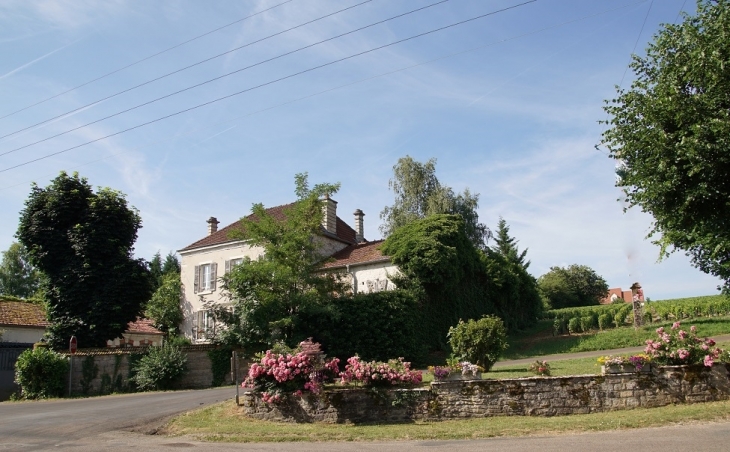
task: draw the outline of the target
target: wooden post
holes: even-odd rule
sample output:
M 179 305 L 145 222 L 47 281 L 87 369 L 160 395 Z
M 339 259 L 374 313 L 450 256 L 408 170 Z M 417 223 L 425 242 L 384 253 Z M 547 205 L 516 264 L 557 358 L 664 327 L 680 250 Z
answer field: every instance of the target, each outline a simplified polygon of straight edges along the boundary
M 239 400 L 239 387 L 240 385 L 238 375 L 238 359 L 237 352 L 234 350 L 232 353 L 232 370 L 234 378 L 233 378 L 236 388 L 236 405 L 240 407 Z

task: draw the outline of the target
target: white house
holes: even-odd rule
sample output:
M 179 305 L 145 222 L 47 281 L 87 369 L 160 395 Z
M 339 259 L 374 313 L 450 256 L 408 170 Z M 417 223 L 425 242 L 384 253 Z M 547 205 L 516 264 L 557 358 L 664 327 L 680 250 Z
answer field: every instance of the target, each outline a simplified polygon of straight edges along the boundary
M 209 312 L 205 308 L 204 301 L 225 304 L 229 302 L 220 287 L 219 279 L 233 267 L 242 262 L 244 258 L 257 259 L 263 252 L 262 248 L 249 245 L 244 241 L 231 238 L 230 234 L 240 226 L 239 220 L 219 230 L 217 218 L 212 217 L 207 220 L 208 226 L 208 235 L 177 252 L 181 254 L 181 279 L 184 294 L 181 302 L 184 316 L 181 332 L 195 343 L 206 342 L 208 333 L 215 331 L 215 325 Z M 396 267 L 377 249 L 382 241 L 368 242 L 363 235 L 363 212 L 358 209 L 354 212 L 354 228 L 337 216 L 337 202 L 327 196 L 324 200 L 324 214 L 322 225 L 321 253 L 323 257 L 329 256 L 333 259 L 325 264 L 325 270 L 347 273 L 354 293 L 393 289 L 393 283 L 387 278 L 397 272 Z M 284 219 L 286 209 L 293 204 L 267 208 L 268 213 L 278 219 Z

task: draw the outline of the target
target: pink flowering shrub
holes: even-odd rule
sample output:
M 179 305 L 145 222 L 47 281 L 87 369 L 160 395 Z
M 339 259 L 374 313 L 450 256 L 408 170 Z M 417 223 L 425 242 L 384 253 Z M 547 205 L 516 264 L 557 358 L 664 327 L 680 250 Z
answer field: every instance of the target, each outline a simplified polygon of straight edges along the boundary
M 357 355 L 348 359 L 347 364 L 344 371 L 340 373 L 341 381 L 344 384 L 353 382 L 371 386 L 383 386 L 416 384 L 422 382 L 422 372 L 410 370 L 410 362 L 404 362 L 402 358 L 389 360 L 387 363 L 374 361 L 368 362 L 363 362 Z
M 259 363 L 255 363 L 250 366 L 248 375 L 242 386 L 252 388 L 256 391 L 261 393 L 262 400 L 267 403 L 278 403 L 282 401 L 282 394 L 291 393 L 301 396 L 305 390 L 314 393 L 318 393 L 324 383 L 332 381 L 339 375 L 338 358 L 327 361 L 320 355 L 314 354 L 308 351 L 301 351 L 295 354 L 278 354 L 269 350 L 264 354 Z
M 652 357 L 653 361 L 663 364 L 677 365 L 690 364 L 703 364 L 709 367 L 720 357 L 723 351 L 715 346 L 715 340 L 697 337 L 695 325 L 691 327 L 689 332 L 680 329 L 680 322 L 675 322 L 667 333 L 663 327 L 657 329 L 658 340 L 647 340 L 645 352 Z

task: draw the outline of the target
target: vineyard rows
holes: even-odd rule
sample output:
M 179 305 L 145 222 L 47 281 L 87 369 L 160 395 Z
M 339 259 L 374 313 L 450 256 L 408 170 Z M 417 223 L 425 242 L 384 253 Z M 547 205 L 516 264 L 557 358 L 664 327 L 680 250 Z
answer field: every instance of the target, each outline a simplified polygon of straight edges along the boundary
M 546 311 L 544 317 L 553 321 L 554 334 L 577 333 L 600 329 L 600 330 L 631 325 L 633 321 L 632 305 L 628 303 L 618 303 L 614 304 L 560 309 Z M 708 296 L 645 302 L 643 318 L 645 324 L 657 321 L 679 320 L 687 318 L 722 316 L 730 316 L 730 297 L 721 295 Z

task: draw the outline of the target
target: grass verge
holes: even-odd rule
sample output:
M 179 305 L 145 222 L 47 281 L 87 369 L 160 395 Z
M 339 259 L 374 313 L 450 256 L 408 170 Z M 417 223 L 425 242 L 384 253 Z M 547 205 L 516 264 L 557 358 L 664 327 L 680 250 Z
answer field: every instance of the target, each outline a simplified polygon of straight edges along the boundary
M 418 422 L 403 424 L 376 425 L 322 424 L 300 424 L 278 423 L 254 420 L 243 415 L 241 409 L 229 401 L 177 416 L 160 432 L 169 435 L 186 435 L 202 441 L 229 442 L 278 442 L 361 441 L 435 440 L 475 439 L 506 436 L 550 435 L 662 426 L 680 423 L 726 421 L 730 420 L 730 401 L 688 405 L 678 405 L 648 409 L 639 409 L 582 415 L 555 417 L 499 417 L 439 422 Z

